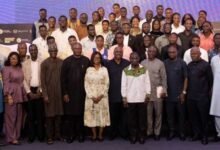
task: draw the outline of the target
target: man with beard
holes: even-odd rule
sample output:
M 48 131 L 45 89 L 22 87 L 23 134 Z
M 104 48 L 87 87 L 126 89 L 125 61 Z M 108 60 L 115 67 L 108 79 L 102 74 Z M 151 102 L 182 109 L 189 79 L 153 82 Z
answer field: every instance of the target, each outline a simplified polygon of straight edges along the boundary
M 90 64 L 89 59 L 84 56 L 82 56 L 82 45 L 79 43 L 77 43 L 72 46 L 73 55 L 72 55 L 65 59 L 62 66 L 61 77 L 61 82 L 62 92 L 64 103 L 63 101 L 64 111 L 64 136 L 66 137 L 67 143 L 72 143 L 75 137 L 77 137 L 79 142 L 83 142 L 84 141 L 83 120 L 84 107 L 85 99 L 84 78 L 86 71 Z

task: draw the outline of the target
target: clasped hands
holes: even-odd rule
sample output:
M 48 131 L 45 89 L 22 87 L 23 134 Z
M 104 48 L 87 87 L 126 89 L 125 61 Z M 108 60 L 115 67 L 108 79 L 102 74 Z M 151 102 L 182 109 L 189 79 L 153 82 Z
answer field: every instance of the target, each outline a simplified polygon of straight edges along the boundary
M 105 95 L 101 95 L 97 97 L 92 97 L 92 99 L 95 104 L 99 103 L 104 96 Z M 66 95 L 68 94 L 64 95 L 64 102 L 68 103 L 70 100 L 68 95 Z
M 96 104 L 98 104 L 104 96 L 102 95 L 98 96 L 97 98 L 93 97 L 92 98 L 93 102 Z

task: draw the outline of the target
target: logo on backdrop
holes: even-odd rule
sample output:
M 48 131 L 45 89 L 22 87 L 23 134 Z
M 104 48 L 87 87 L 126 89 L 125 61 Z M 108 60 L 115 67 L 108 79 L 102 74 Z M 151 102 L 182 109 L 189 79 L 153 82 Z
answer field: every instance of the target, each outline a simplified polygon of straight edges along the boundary
M 29 43 L 31 43 L 32 39 L 32 30 L 33 24 L 0 24 L 0 44 L 7 45 L 11 45 L 19 43 L 22 41 Z

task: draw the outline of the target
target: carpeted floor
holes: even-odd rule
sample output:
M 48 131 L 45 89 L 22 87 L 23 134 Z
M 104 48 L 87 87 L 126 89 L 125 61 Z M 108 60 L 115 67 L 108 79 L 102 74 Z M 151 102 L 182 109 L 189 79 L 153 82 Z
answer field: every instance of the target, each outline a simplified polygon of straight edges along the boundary
M 24 141 L 21 146 L 11 146 L 0 147 L 0 150 L 220 150 L 220 142 L 209 142 L 209 144 L 204 146 L 200 142 L 200 141 L 195 142 L 191 142 L 187 140 L 183 142 L 177 139 L 175 139 L 172 141 L 168 141 L 167 142 L 165 138 L 162 138 L 159 142 L 155 141 L 152 139 L 147 140 L 145 144 L 143 145 L 137 143 L 134 145 L 132 145 L 127 141 L 121 139 L 117 139 L 113 141 L 106 140 L 102 143 L 98 142 L 92 143 L 91 141 L 87 140 L 83 143 L 79 143 L 76 141 L 72 142 L 74 143 L 69 144 L 62 142 L 56 142 L 52 145 L 48 145 L 44 143 L 35 142 L 32 144 L 28 144 L 28 143 Z

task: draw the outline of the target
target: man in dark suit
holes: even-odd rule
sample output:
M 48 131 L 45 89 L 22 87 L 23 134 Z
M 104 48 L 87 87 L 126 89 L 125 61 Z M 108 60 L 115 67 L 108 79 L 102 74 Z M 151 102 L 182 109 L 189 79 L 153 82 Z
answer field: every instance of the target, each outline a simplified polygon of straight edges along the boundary
M 131 47 L 133 51 L 136 51 L 135 44 L 135 37 L 131 35 L 130 36 L 131 25 L 128 23 L 124 23 L 122 26 L 122 31 L 124 35 L 124 39 L 123 43 L 126 47 L 127 46 Z M 118 44 L 116 42 L 116 38 L 115 40 L 114 38 L 113 45 Z
M 150 23 L 146 22 L 145 21 L 142 25 L 142 33 L 137 35 L 136 38 L 135 42 L 135 46 L 136 50 L 138 50 L 142 48 L 143 48 L 144 42 L 144 36 L 146 35 L 150 35 L 150 31 L 151 27 Z
M 63 130 L 65 138 L 67 143 L 72 143 L 75 137 L 78 137 L 78 141 L 80 142 L 84 142 L 84 132 L 83 119 L 84 111 L 85 95 L 86 95 L 84 87 L 84 79 L 86 71 L 90 64 L 90 62 L 88 58 L 84 56 L 82 56 L 82 46 L 80 43 L 76 43 L 71 47 L 73 51 L 73 55 L 70 56 L 64 60 L 61 71 L 61 85 L 64 102 L 63 106 L 64 110 L 64 121 Z

